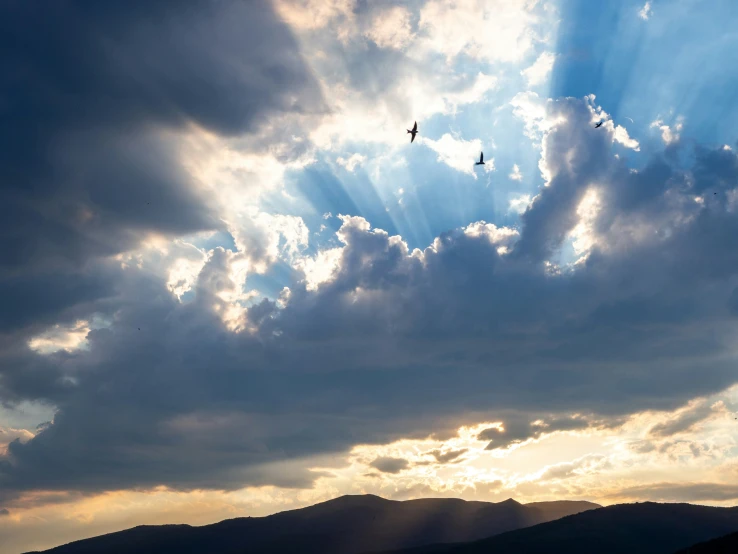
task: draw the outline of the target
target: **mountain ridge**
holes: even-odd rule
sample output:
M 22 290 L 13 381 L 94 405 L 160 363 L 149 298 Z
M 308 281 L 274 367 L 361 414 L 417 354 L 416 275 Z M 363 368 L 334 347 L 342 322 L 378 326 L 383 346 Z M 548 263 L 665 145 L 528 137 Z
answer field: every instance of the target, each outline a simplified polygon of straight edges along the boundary
M 449 498 L 426 498 L 402 501 L 386 499 L 375 495 L 345 495 L 307 507 L 284 511 L 262 517 L 240 517 L 202 526 L 179 524 L 160 526 L 143 525 L 58 546 L 47 550 L 30 552 L 25 554 L 89 554 L 98 553 L 115 554 L 134 551 L 138 554 L 173 552 L 180 554 L 215 551 L 225 554 L 266 554 L 299 551 L 304 554 L 358 554 L 371 551 L 393 550 L 431 544 L 435 542 L 466 542 L 560 517 L 562 506 L 558 501 L 549 506 L 546 502 L 528 506 L 511 499 L 496 503 Z M 572 501 L 563 508 L 569 513 L 602 508 L 596 503 Z
M 673 554 L 680 549 L 733 532 L 738 531 L 738 507 L 724 508 L 678 503 L 641 502 L 643 503 L 620 504 L 570 515 L 551 521 L 503 533 L 476 541 L 453 544 L 439 544 L 385 552 L 381 554 L 479 554 L 493 552 L 497 554 L 547 554 L 551 552 L 565 552 L 569 554 L 587 554 L 593 552 L 600 554 Z

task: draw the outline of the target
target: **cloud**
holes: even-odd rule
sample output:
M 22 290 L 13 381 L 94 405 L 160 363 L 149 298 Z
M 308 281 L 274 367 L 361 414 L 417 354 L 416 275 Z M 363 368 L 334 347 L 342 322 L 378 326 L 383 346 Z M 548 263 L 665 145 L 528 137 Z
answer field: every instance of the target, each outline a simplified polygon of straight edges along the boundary
M 316 146 L 330 151 L 356 143 L 356 130 L 360 129 L 362 142 L 399 146 L 407 144 L 407 135 L 396 131 L 412 127 L 412 121 L 418 121 L 420 136 L 424 134 L 424 121 L 436 114 L 456 114 L 463 106 L 482 101 L 488 93 L 497 87 L 497 77 L 482 72 L 459 75 L 446 66 L 430 71 L 431 61 L 414 59 L 399 51 L 372 49 L 368 52 L 337 45 L 325 55 L 331 56 L 340 86 L 334 86 L 332 114 L 323 118 L 310 134 L 310 138 Z
M 383 473 L 397 474 L 409 467 L 409 463 L 406 459 L 389 457 L 380 457 L 368 464 L 372 467 Z
M 346 32 L 345 26 L 354 22 L 353 10 L 355 6 L 355 0 L 276 0 L 275 5 L 279 15 L 294 27 L 313 30 L 322 28 L 329 24 L 339 22 L 342 30 L 341 35 L 345 37 Z
M 472 58 L 488 61 L 512 62 L 520 60 L 533 46 L 536 35 L 535 29 L 541 17 L 535 2 L 520 2 L 514 3 L 503 0 L 486 1 L 476 0 L 430 0 L 421 8 L 418 26 L 428 36 L 424 45 L 446 55 L 449 59 L 464 54 Z
M 548 466 L 543 470 L 539 478 L 541 481 L 558 480 L 568 479 L 576 476 L 587 475 L 595 475 L 610 467 L 611 465 L 607 457 L 600 455 L 587 455 L 570 462 L 565 462 Z
M 0 454 L 5 452 L 7 445 L 16 440 L 25 442 L 33 438 L 35 434 L 25 429 L 18 429 L 0 426 Z
M 309 251 L 304 243 L 306 226 L 300 217 L 253 216 L 254 224 L 267 234 L 254 245 L 239 235 L 236 251 L 212 246 L 184 302 L 170 288 L 169 262 L 184 255 L 179 248 L 153 262 L 135 252 L 85 268 L 86 282 L 53 275 L 75 301 L 52 306 L 30 304 L 34 318 L 49 314 L 29 338 L 58 323 L 55 315 L 64 311 L 68 321 L 88 320 L 96 310 L 104 310 L 110 325 L 89 330 L 86 348 L 40 355 L 23 342 L 2 336 L 0 393 L 5 400 L 37 399 L 55 407 L 54 421 L 25 442 L 10 442 L 0 461 L 0 487 L 6 500 L 31 491 L 93 491 L 165 485 L 178 489 L 237 489 L 249 484 L 309 488 L 323 473 L 315 458 L 339 458 L 357 444 L 384 444 L 401 439 L 453 434 L 460 426 L 478 421 L 502 421 L 505 432 L 489 431 L 483 437 L 497 451 L 553 433 L 597 428 L 614 418 L 644 410 L 674 410 L 695 397 L 714 393 L 735 383 L 735 316 L 730 309 L 738 258 L 730 247 L 738 230 L 738 215 L 728 207 L 727 194 L 738 180 L 738 158 L 734 151 L 703 146 L 686 151 L 694 162 L 685 168 L 668 156 L 656 155 L 634 171 L 614 155 L 614 129 L 592 129 L 597 109 L 591 98 L 540 100 L 541 166 L 548 178 L 515 229 L 481 221 L 440 234 L 424 249 L 411 249 L 403 238 L 373 227 L 365 217 L 343 214 L 333 242 Z M 244 285 L 243 277 L 257 261 L 275 256 L 289 291 L 280 298 L 261 296 Z M 572 233 L 581 224 L 579 236 L 588 238 L 587 257 L 578 263 L 560 261 L 560 271 L 551 271 L 551 260 L 572 243 Z M 15 290 L 34 300 L 33 279 L 18 279 Z M 588 193 L 598 198 L 599 209 L 581 207 Z M 705 191 L 721 193 L 713 202 L 695 202 Z
M 371 26 L 365 35 L 376 43 L 379 47 L 400 49 L 409 44 L 413 37 L 411 25 L 411 14 L 408 9 L 399 6 L 395 6 L 387 9 L 375 12 L 372 19 Z
M 531 196 L 527 194 L 520 194 L 520 195 L 512 197 L 509 202 L 509 211 L 513 211 L 519 214 L 524 213 L 527 209 L 531 202 Z
M 446 451 L 436 450 L 430 451 L 429 454 L 433 456 L 437 462 L 442 464 L 453 463 L 457 463 L 462 461 L 461 456 L 466 453 L 469 449 L 459 449 L 457 450 L 450 450 Z
M 648 20 L 652 14 L 652 9 L 651 2 L 647 1 L 641 9 L 640 9 L 638 14 L 640 18 L 644 20 Z
M 490 441 L 485 450 L 491 450 L 504 449 L 514 445 L 523 443 L 528 440 L 539 438 L 545 434 L 563 431 L 581 430 L 589 427 L 593 424 L 585 418 L 567 417 L 569 418 L 553 418 L 548 421 L 540 420 L 531 422 L 520 418 L 515 418 L 505 422 L 501 427 L 491 427 L 482 431 L 477 438 L 482 441 Z
M 122 10 L 73 1 L 52 8 L 29 4 L 1 9 L 2 65 L 8 69 L 0 78 L 7 115 L 0 145 L 0 293 L 7 298 L 21 288 L 56 299 L 43 305 L 52 317 L 85 301 L 91 302 L 108 297 L 110 280 L 97 281 L 95 260 L 135 248 L 151 234 L 169 237 L 209 229 L 223 229 L 212 201 L 183 167 L 177 148 L 177 137 L 194 127 L 228 136 L 258 130 L 272 114 L 319 112 L 324 109 L 318 85 L 302 62 L 294 38 L 272 11 L 239 2 L 195 2 L 189 10 L 173 13 L 167 1 L 143 2 L 136 0 Z M 23 327 L 29 318 L 39 322 L 38 309 L 20 310 L 12 307 L 3 311 L 8 326 Z M 44 38 L 28 47 L 17 47 L 28 40 L 21 32 L 32 22 Z
M 83 346 L 87 335 L 90 330 L 88 321 L 78 321 L 70 326 L 63 326 L 58 324 L 39 335 L 31 339 L 28 344 L 31 349 L 41 353 L 52 353 L 61 350 L 71 351 Z
M 730 483 L 672 483 L 664 482 L 628 487 L 611 494 L 608 498 L 612 500 L 639 499 L 646 499 L 650 501 L 673 502 L 725 501 L 738 500 L 738 486 Z
M 613 137 L 615 141 L 620 143 L 627 148 L 639 151 L 640 149 L 638 141 L 630 137 L 627 131 L 624 127 L 617 125 L 619 126 L 615 126 L 614 137 Z
M 0 517 L 5 516 L 9 516 L 10 514 L 9 510 L 4 508 L 1 508 L 0 511 Z
M 684 432 L 693 430 L 695 426 L 714 416 L 726 413 L 725 405 L 721 402 L 711 404 L 704 400 L 692 401 L 688 407 L 674 415 L 671 419 L 655 425 L 650 429 L 649 434 L 658 437 L 669 437 Z
M 650 128 L 658 128 L 661 132 L 661 136 L 663 141 L 667 146 L 679 141 L 680 139 L 680 133 L 683 127 L 683 118 L 678 117 L 673 129 L 659 118 L 650 124 Z
M 358 3 L 352 0 L 338 0 L 324 3 L 311 0 L 281 0 L 276 3 L 278 11 L 299 36 L 304 52 L 322 85 L 329 91 L 329 113 L 314 126 L 309 134 L 309 142 L 318 149 L 335 151 L 350 146 L 356 148 L 356 141 L 399 147 L 406 143 L 407 137 L 397 130 L 411 126 L 414 120 L 419 121 L 423 137 L 424 122 L 438 114 L 458 114 L 464 106 L 485 100 L 489 92 L 498 87 L 498 77 L 485 68 L 477 68 L 469 72 L 461 72 L 452 64 L 438 64 L 438 59 L 445 49 L 445 42 L 436 40 L 431 27 L 437 23 L 445 28 L 448 22 L 435 20 L 432 13 L 421 23 L 425 10 L 434 8 L 427 3 L 392 6 L 385 3 Z M 461 19 L 478 15 L 470 12 L 476 4 L 450 6 L 452 10 Z M 506 6 L 512 22 L 521 11 L 531 11 L 519 6 Z M 528 39 L 529 23 L 522 22 L 521 34 Z M 501 52 L 507 56 L 511 50 L 506 42 Z M 435 7 L 448 7 L 442 2 Z
M 526 79 L 529 87 L 535 87 L 545 82 L 548 78 L 553 68 L 556 58 L 555 54 L 545 51 L 544 50 L 532 65 L 526 69 L 521 71 L 521 73 Z
M 334 276 L 339 268 L 343 249 L 339 247 L 325 250 L 321 250 L 315 258 L 306 257 L 298 261 L 296 265 L 304 273 L 307 290 L 316 290 L 323 283 L 330 281 Z
M 367 157 L 361 154 L 355 153 L 347 158 L 339 157 L 335 160 L 339 165 L 345 167 L 347 171 L 351 172 L 353 173 L 358 166 L 362 165 L 366 161 Z
M 454 136 L 446 132 L 439 140 L 435 141 L 431 139 L 422 138 L 421 143 L 438 153 L 438 161 L 444 163 L 455 170 L 471 175 L 476 179 L 475 167 L 474 163 L 479 160 L 479 153 L 482 152 L 482 145 L 481 140 L 475 139 L 468 141 Z M 487 172 L 494 170 L 494 158 L 489 158 L 485 163 L 484 169 Z
M 548 117 L 548 101 L 540 97 L 536 92 L 525 92 L 517 93 L 509 103 L 513 108 L 513 113 L 525 123 L 525 134 L 530 138 L 537 141 L 541 139 L 543 133 L 550 129 L 556 124 L 556 119 Z
M 512 171 L 508 176 L 511 180 L 518 181 L 522 181 L 522 174 L 518 165 L 514 163 Z

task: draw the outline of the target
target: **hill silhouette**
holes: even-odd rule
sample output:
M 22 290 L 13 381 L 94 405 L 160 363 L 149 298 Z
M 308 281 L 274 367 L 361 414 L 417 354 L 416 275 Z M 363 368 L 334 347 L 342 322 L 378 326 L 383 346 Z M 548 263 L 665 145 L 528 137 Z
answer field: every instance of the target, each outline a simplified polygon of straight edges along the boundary
M 589 554 L 593 552 L 600 554 L 673 554 L 678 550 L 699 542 L 715 538 L 738 530 L 738 507 L 722 508 L 684 504 L 666 504 L 648 502 L 616 505 L 575 515 L 465 544 L 434 545 L 392 552 L 392 554 L 545 554 L 553 552 L 571 554 Z
M 674 554 L 734 554 L 738 553 L 738 531 L 718 538 L 696 544 L 678 551 Z
M 184 525 L 143 526 L 70 543 L 43 552 L 56 554 L 119 554 L 135 552 L 139 554 L 169 553 L 184 554 L 215 552 L 222 554 L 277 554 L 299 552 L 303 554 L 356 554 L 369 551 L 394 550 L 421 545 L 470 541 L 519 528 L 538 524 L 561 516 L 599 508 L 597 504 L 586 502 L 559 502 L 524 505 L 510 499 L 500 503 L 472 502 L 456 499 L 424 499 L 404 501 L 391 501 L 372 495 L 349 495 L 301 509 L 287 511 L 264 517 L 237 518 L 199 527 Z

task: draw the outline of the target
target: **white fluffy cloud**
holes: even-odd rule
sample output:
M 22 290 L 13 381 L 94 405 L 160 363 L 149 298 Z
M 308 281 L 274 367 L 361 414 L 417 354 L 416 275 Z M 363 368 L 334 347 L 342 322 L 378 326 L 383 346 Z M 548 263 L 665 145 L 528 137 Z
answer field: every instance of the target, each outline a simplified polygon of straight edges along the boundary
M 366 156 L 358 153 L 355 153 L 347 158 L 341 157 L 336 158 L 336 162 L 350 172 L 354 172 L 357 167 L 362 165 L 366 162 L 367 158 Z
M 297 262 L 297 267 L 303 271 L 306 281 L 306 288 L 311 291 L 315 290 L 323 283 L 327 282 L 333 278 L 339 266 L 343 248 L 339 247 L 330 249 L 322 250 L 313 258 L 309 257 L 302 259 Z
M 436 141 L 425 138 L 421 139 L 421 143 L 427 146 L 438 154 L 438 161 L 444 163 L 456 170 L 470 175 L 476 177 L 475 168 L 475 164 L 479 159 L 479 154 L 483 151 L 481 139 L 464 140 L 446 132 L 440 139 Z M 489 157 L 485 159 L 484 172 L 494 171 L 494 158 Z
M 536 92 L 530 92 L 517 93 L 509 103 L 513 108 L 513 113 L 523 121 L 525 125 L 525 132 L 528 137 L 535 141 L 539 141 L 544 133 L 555 125 L 556 121 L 549 119 L 547 107 L 548 103 L 546 99 L 540 97 Z
M 680 134 L 683 127 L 683 117 L 677 117 L 673 128 L 665 123 L 659 118 L 650 124 L 650 128 L 658 128 L 661 132 L 661 137 L 665 145 L 669 145 L 680 140 Z
M 640 18 L 644 20 L 648 20 L 652 14 L 652 8 L 651 1 L 647 1 L 644 5 L 639 11 L 638 14 Z
M 617 125 L 614 130 L 614 135 L 613 137 L 615 141 L 620 143 L 627 148 L 634 149 L 632 150 L 638 151 L 640 150 L 640 146 L 638 141 L 630 137 L 627 131 L 623 126 Z
M 462 53 L 481 60 L 511 62 L 519 61 L 533 46 L 536 38 L 535 26 L 539 19 L 537 1 L 525 0 L 506 1 L 502 0 L 485 1 L 481 0 L 430 0 L 421 8 L 419 26 L 427 35 L 425 46 L 452 58 Z
M 531 202 L 531 196 L 528 194 L 523 194 L 516 196 L 512 197 L 509 202 L 509 211 L 518 213 L 520 214 L 526 211 Z
M 526 69 L 521 71 L 521 73 L 526 79 L 529 87 L 535 87 L 545 82 L 548 78 L 553 68 L 556 57 L 553 53 L 544 51 L 531 66 Z
M 409 10 L 403 7 L 395 6 L 385 10 L 378 10 L 373 14 L 370 26 L 365 35 L 376 43 L 379 47 L 400 49 L 408 45 L 413 38 L 411 26 L 411 14 Z
M 353 22 L 353 11 L 355 4 L 355 0 L 275 0 L 274 4 L 280 15 L 292 26 L 303 29 L 320 29 L 338 20 L 343 23 L 347 20 Z M 345 31 L 343 27 L 340 32 L 345 36 Z

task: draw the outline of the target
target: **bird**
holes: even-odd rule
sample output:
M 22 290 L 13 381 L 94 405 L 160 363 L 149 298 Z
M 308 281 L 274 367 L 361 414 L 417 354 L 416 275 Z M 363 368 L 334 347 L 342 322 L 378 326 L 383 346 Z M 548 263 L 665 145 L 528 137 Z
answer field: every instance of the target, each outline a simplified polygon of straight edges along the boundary
M 605 122 L 601 121 L 595 125 L 595 128 L 598 128 Z
M 411 134 L 411 143 L 413 142 L 415 137 L 418 132 L 417 127 L 417 122 L 414 122 L 414 125 L 412 130 L 406 130 L 408 131 L 406 132 Z
M 139 326 L 138 330 L 140 331 L 141 330 Z
M 479 162 L 475 163 L 475 165 L 485 165 L 485 162 L 483 160 L 483 153 L 484 152 L 480 153 L 480 158 Z

